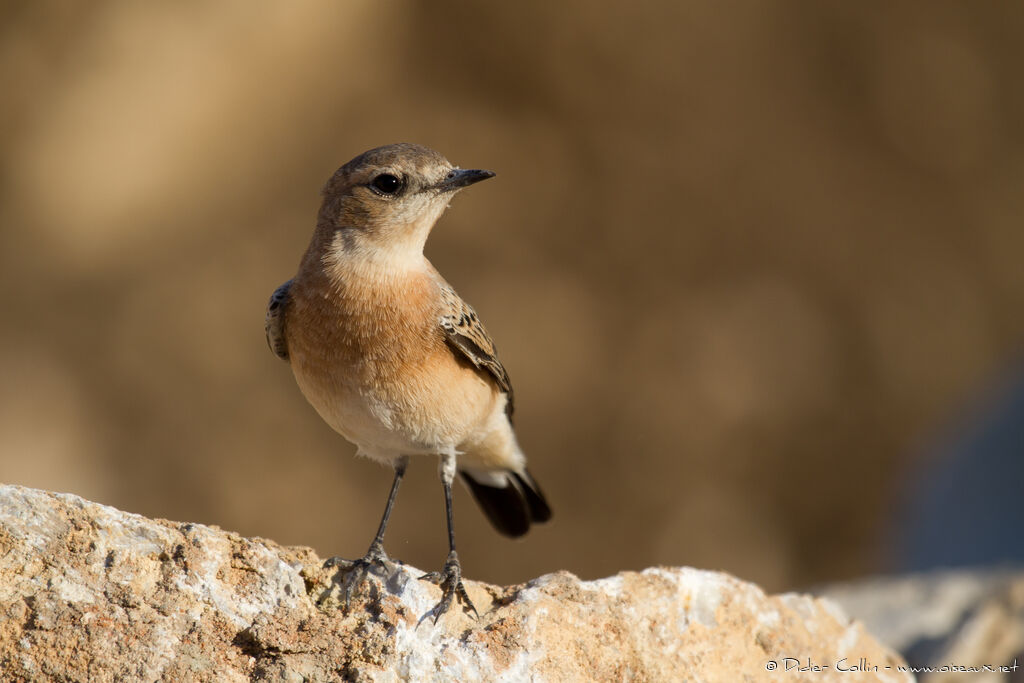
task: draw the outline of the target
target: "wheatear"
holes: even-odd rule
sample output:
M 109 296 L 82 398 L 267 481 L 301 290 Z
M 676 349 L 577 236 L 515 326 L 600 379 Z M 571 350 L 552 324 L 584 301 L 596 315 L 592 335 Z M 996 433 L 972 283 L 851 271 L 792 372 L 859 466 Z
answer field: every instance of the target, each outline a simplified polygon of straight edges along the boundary
M 473 309 L 463 301 L 424 256 L 423 247 L 432 228 L 458 190 L 495 175 L 491 171 L 458 169 L 433 150 L 413 144 L 395 144 L 367 151 L 342 166 L 326 184 L 315 231 L 295 277 L 278 288 L 271 297 L 266 318 L 267 341 L 276 356 L 289 361 L 301 392 L 330 426 L 359 448 L 357 453 L 394 466 L 395 475 L 378 531 L 364 558 L 356 562 L 357 576 L 349 584 L 361 582 L 372 565 L 388 562 L 382 539 L 410 455 L 439 455 L 450 550 L 442 571 L 422 577 L 440 584 L 444 595 L 435 609 L 435 620 L 458 599 L 476 612 L 464 588 L 454 539 L 451 486 L 458 472 L 498 532 L 514 537 L 525 535 L 532 522 L 548 521 L 552 512 L 528 470 L 512 429 L 513 396 L 508 374 L 497 357 L 493 343 Z

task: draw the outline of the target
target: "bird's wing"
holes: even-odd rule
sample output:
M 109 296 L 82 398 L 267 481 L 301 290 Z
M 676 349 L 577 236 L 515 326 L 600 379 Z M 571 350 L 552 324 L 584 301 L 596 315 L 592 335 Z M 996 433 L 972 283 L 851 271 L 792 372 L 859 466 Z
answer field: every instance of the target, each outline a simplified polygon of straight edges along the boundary
M 506 412 L 510 418 L 513 412 L 513 392 L 508 374 L 498 358 L 496 349 L 489 335 L 473 309 L 459 297 L 457 293 L 446 283 L 441 283 L 442 311 L 440 321 L 447 343 L 476 367 L 489 373 L 499 387 L 507 396 Z
M 265 322 L 265 329 L 268 346 L 277 357 L 283 360 L 287 360 L 289 356 L 285 334 L 286 313 L 290 300 L 289 292 L 293 280 L 289 280 L 276 289 L 270 298 L 268 305 Z

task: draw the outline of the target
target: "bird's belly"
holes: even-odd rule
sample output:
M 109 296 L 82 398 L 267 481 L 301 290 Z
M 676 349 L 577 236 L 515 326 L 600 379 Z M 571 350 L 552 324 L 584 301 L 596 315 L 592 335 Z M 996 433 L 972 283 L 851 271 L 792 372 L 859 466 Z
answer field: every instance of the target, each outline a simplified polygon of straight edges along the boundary
M 476 371 L 456 362 L 449 354 L 419 359 L 415 365 L 394 360 L 382 361 L 364 359 L 351 363 L 318 364 L 314 367 L 293 355 L 292 363 L 297 382 L 302 392 L 328 425 L 358 447 L 361 453 L 375 459 L 389 461 L 401 455 L 454 453 L 459 445 L 485 421 L 493 410 L 496 392 Z

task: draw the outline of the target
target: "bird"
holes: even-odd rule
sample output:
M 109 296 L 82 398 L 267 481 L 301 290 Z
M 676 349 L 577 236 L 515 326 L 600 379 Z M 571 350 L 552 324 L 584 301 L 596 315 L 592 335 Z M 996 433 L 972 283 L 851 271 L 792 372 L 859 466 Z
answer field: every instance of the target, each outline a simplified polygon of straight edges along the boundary
M 276 289 L 269 300 L 265 322 L 266 341 L 275 355 L 289 363 L 300 391 L 328 425 L 357 447 L 356 453 L 394 468 L 394 477 L 379 526 L 366 554 L 350 565 L 356 573 L 348 588 L 363 583 L 367 574 L 390 561 L 382 542 L 402 478 L 412 457 L 437 455 L 446 513 L 449 552 L 441 570 L 420 577 L 440 585 L 442 597 L 433 610 L 434 622 L 459 601 L 466 613 L 478 614 L 464 587 L 453 527 L 452 485 L 458 475 L 496 530 L 509 537 L 523 536 L 533 524 L 549 521 L 553 512 L 529 470 L 513 429 L 513 388 L 493 342 L 474 309 L 463 300 L 424 255 L 426 239 L 456 192 L 496 175 L 491 170 L 461 169 L 433 150 L 410 142 L 377 147 L 358 155 L 335 171 L 323 188 L 315 229 L 295 276 Z

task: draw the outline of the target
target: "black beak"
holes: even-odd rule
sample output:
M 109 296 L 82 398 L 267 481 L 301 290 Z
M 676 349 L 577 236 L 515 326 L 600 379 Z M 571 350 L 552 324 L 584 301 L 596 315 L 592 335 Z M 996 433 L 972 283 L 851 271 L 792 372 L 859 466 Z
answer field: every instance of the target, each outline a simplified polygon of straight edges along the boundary
M 494 172 L 488 170 L 468 169 L 453 169 L 436 188 L 442 192 L 451 192 L 492 177 L 496 175 Z

